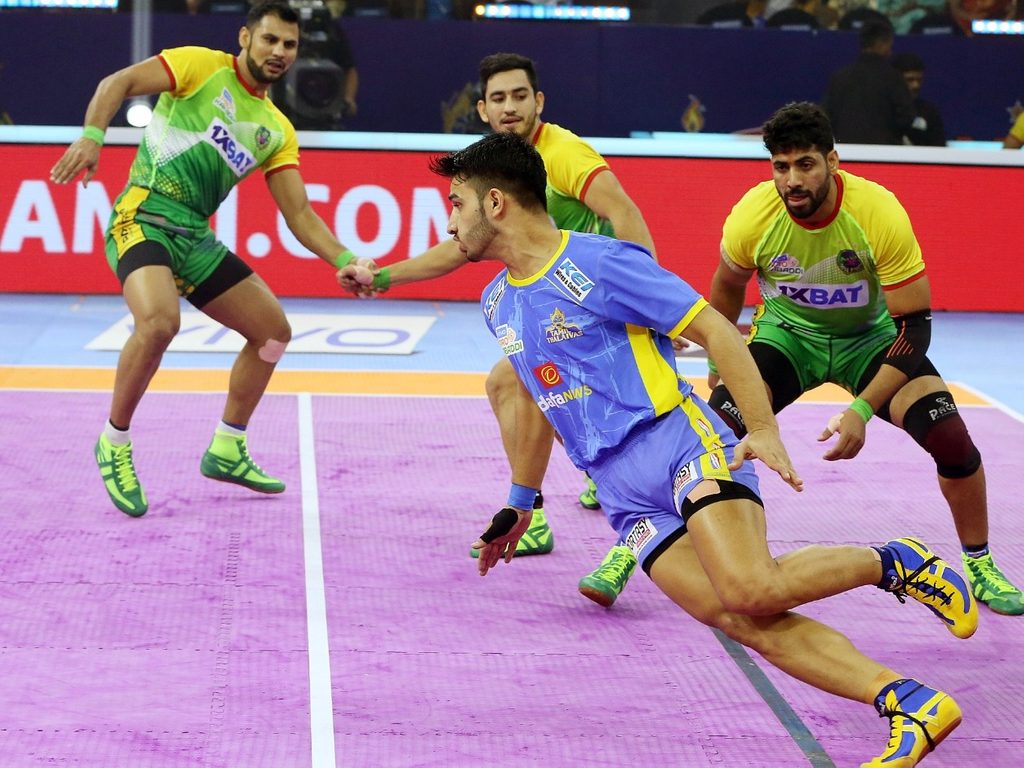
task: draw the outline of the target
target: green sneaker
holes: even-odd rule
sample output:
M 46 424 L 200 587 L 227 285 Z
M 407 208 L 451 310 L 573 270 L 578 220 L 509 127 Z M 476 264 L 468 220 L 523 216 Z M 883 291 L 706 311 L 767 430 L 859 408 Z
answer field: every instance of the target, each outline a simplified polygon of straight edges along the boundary
M 597 498 L 597 489 L 596 485 L 589 475 L 585 474 L 587 485 L 586 489 L 578 496 L 580 504 L 585 508 L 591 510 L 601 509 L 601 505 Z
M 238 437 L 216 433 L 201 462 L 200 471 L 206 478 L 237 484 L 258 492 L 271 494 L 282 493 L 285 489 L 285 483 L 268 475 L 254 461 L 248 451 L 245 436 Z
M 611 607 L 623 590 L 637 565 L 637 559 L 629 548 L 623 545 L 615 545 L 607 554 L 599 567 L 579 581 L 579 590 L 581 594 L 606 608 Z
M 518 543 L 515 553 L 515 557 L 547 554 L 553 550 L 553 535 L 550 527 L 546 520 L 543 508 L 535 507 L 530 525 Z M 479 550 L 471 548 L 470 553 L 471 557 L 479 558 Z
M 116 446 L 111 443 L 105 434 L 101 434 L 95 446 L 95 457 L 108 494 L 111 500 L 119 510 L 132 517 L 140 517 L 148 511 L 148 504 L 145 494 L 138 480 L 133 463 L 131 443 Z
M 1024 615 L 1024 593 L 1010 582 L 995 564 L 991 554 L 975 558 L 962 553 L 962 558 L 966 575 L 976 600 L 986 604 L 994 612 L 1005 615 Z

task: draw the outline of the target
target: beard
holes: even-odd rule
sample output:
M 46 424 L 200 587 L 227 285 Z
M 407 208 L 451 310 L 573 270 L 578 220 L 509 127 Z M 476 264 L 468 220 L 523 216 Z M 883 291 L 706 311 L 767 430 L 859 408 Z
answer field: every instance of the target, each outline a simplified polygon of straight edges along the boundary
M 487 248 L 496 234 L 496 230 L 490 222 L 483 218 L 481 213 L 481 220 L 475 223 L 467 233 L 465 239 L 460 239 L 466 247 L 466 257 L 467 261 L 475 263 L 483 260 Z M 472 250 L 466 241 L 476 244 Z
M 819 188 L 812 190 L 800 190 L 808 195 L 802 202 L 801 200 L 802 207 L 798 209 L 794 209 L 785 195 L 780 192 L 785 206 L 790 215 L 798 219 L 807 219 L 816 214 L 827 198 L 831 189 L 831 176 L 828 176 L 825 181 Z
M 269 73 L 260 65 L 256 63 L 251 54 L 251 44 L 246 50 L 246 61 L 249 72 L 258 83 L 267 84 L 273 84 L 282 78 L 287 70 L 283 68 L 280 73 L 274 74 Z

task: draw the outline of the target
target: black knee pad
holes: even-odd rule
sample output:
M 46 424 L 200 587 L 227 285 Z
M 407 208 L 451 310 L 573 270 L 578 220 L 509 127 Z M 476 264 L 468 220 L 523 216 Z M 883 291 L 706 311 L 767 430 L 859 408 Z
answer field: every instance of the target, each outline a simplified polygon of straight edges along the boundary
M 961 479 L 973 475 L 981 465 L 981 456 L 971 438 L 951 393 L 946 390 L 926 395 L 911 405 L 903 417 L 903 429 L 933 457 L 939 476 L 951 479 Z
M 725 385 L 719 384 L 711 392 L 707 402 L 733 431 L 741 439 L 746 433 L 746 427 L 739 409 Z

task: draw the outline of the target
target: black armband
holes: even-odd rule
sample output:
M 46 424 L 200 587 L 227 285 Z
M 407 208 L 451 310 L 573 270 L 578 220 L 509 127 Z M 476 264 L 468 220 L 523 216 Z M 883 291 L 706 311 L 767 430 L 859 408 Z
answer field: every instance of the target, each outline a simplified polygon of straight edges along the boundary
M 892 318 L 896 326 L 897 336 L 888 350 L 882 362 L 896 368 L 909 377 L 913 377 L 925 359 L 930 342 L 931 324 L 931 312 L 930 308 Z
M 488 529 L 479 538 L 486 543 L 490 543 L 496 539 L 506 535 L 511 531 L 518 521 L 518 513 L 510 507 L 505 507 L 495 514 Z

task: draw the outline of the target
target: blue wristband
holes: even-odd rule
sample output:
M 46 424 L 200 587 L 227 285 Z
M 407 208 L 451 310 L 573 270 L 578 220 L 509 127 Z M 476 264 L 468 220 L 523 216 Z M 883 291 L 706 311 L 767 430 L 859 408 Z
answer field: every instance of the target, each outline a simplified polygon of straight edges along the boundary
M 531 488 L 513 483 L 510 490 L 508 498 L 508 506 L 525 510 L 532 510 L 538 493 L 537 489 Z

